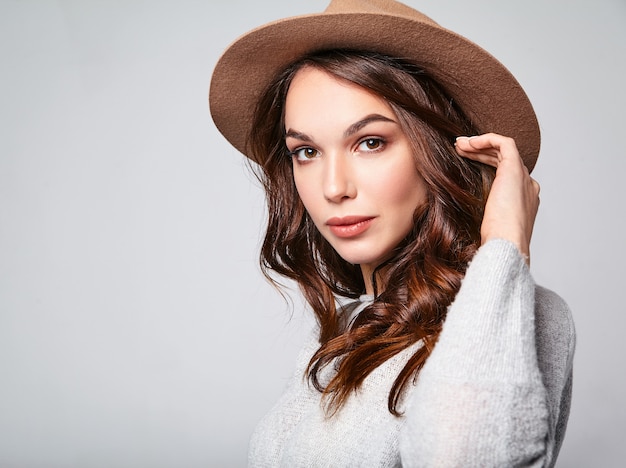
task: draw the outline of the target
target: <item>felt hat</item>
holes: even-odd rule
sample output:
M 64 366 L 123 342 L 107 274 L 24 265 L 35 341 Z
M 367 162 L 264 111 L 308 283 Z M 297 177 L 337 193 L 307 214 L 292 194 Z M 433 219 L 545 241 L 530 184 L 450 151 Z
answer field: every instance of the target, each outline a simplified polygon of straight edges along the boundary
M 462 109 L 481 133 L 494 132 L 513 137 L 528 169 L 532 170 L 538 156 L 540 145 L 540 131 L 535 113 L 527 96 L 517 81 L 504 65 L 479 46 L 465 38 L 442 27 L 425 15 L 399 2 L 391 0 L 332 0 L 324 12 L 282 19 L 256 28 L 240 37 L 227 48 L 217 63 L 212 76 L 209 93 L 209 104 L 212 117 L 218 129 L 234 147 L 250 158 L 246 143 L 251 128 L 253 113 L 258 99 L 271 80 L 293 62 L 312 52 L 335 48 L 371 51 L 407 59 L 423 68 L 437 80 Z

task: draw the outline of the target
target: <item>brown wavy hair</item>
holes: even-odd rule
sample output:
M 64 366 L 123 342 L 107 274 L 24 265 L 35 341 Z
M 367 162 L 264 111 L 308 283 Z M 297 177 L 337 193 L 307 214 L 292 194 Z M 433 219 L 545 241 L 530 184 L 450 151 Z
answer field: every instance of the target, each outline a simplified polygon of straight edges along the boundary
M 349 50 L 330 50 L 311 54 L 295 62 L 274 79 L 258 101 L 253 128 L 248 143 L 249 154 L 260 163 L 257 174 L 265 189 L 268 207 L 268 224 L 260 256 L 261 268 L 266 277 L 278 286 L 277 274 L 296 281 L 318 320 L 320 347 L 311 359 L 307 371 L 308 379 L 324 396 L 328 413 L 333 415 L 373 370 L 393 356 L 422 340 L 422 345 L 412 354 L 395 380 L 389 392 L 388 407 L 391 414 L 400 415 L 399 405 L 404 389 L 416 377 L 436 343 L 449 306 L 458 291 L 467 266 L 480 244 L 480 228 L 486 200 L 494 175 L 493 169 L 457 156 L 454 146 L 455 136 L 475 134 L 479 132 L 437 82 L 417 64 L 375 53 Z M 427 187 L 427 202 L 414 213 L 413 229 L 394 251 L 391 258 L 375 269 L 374 276 L 375 297 L 349 327 L 346 322 L 347 308 L 338 305 L 338 299 L 357 298 L 364 293 L 364 281 L 359 266 L 343 260 L 317 230 L 299 198 L 293 178 L 292 165 L 285 143 L 284 106 L 290 83 L 297 72 L 304 67 L 313 67 L 359 86 L 386 100 L 411 143 L 416 166 Z M 320 371 L 333 362 L 336 372 L 327 384 L 321 381 Z

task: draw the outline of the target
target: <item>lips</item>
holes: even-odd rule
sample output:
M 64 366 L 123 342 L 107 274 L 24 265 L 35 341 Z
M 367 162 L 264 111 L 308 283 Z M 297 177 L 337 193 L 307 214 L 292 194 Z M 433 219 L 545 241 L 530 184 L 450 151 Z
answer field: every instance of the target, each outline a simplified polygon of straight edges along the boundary
M 333 234 L 341 238 L 349 238 L 358 236 L 367 230 L 371 225 L 375 217 L 365 216 L 347 216 L 342 218 L 336 217 L 330 218 L 326 223 Z

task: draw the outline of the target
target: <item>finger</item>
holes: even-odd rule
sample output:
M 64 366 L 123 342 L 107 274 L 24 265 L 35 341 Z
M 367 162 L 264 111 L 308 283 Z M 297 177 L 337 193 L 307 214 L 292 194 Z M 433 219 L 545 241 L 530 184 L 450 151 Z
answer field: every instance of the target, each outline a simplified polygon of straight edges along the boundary
M 465 137 L 460 137 L 455 144 L 455 148 L 458 154 L 463 157 L 472 160 L 497 168 L 501 157 L 498 150 L 494 148 L 489 148 L 478 150 L 472 147 L 469 143 L 469 138 Z
M 473 148 L 469 149 L 465 149 L 460 145 L 456 146 L 457 153 L 464 156 L 481 155 L 488 157 L 494 158 L 498 160 L 502 158 L 499 150 L 495 149 L 490 149 L 478 150 Z
M 497 168 L 499 164 L 499 157 L 496 155 L 478 152 L 468 152 L 457 148 L 457 153 L 461 156 L 465 158 L 485 164 Z
M 472 152 L 479 152 L 487 154 L 497 158 L 499 162 L 505 159 L 518 162 L 522 164 L 521 158 L 514 139 L 493 133 L 486 134 L 469 137 L 459 137 L 456 142 L 456 147 L 463 151 L 463 155 L 467 155 Z
M 484 153 L 493 156 L 498 156 L 499 149 L 493 146 L 484 144 L 476 146 L 472 143 L 473 138 L 474 139 L 478 137 L 458 137 L 455 142 L 455 146 L 457 149 L 465 154 L 476 153 Z
M 517 148 L 514 139 L 509 137 L 493 133 L 488 133 L 469 137 L 459 137 L 456 142 L 461 145 L 461 148 L 469 151 L 470 149 L 479 150 L 485 150 L 494 149 L 499 151 L 508 150 L 517 153 Z

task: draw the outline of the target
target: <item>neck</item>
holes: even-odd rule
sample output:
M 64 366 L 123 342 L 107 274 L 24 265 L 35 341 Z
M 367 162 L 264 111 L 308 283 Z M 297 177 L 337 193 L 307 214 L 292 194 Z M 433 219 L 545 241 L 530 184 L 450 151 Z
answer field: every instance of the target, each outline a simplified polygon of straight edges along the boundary
M 370 265 L 362 264 L 360 266 L 365 286 L 365 290 L 366 294 L 370 295 L 374 295 L 374 287 L 373 276 L 375 268 Z M 380 279 L 380 275 L 377 275 L 377 281 L 381 280 Z M 380 289 L 380 284 L 378 284 L 378 285 Z

